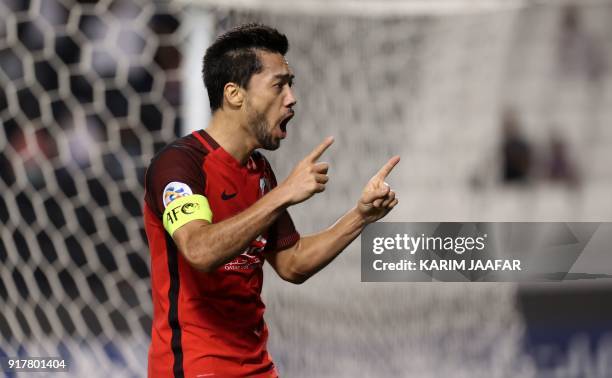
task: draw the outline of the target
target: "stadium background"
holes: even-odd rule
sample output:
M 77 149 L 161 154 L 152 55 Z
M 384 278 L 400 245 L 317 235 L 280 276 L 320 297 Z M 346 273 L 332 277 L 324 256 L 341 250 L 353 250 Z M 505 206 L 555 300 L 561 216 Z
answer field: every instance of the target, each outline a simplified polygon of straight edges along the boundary
M 176 137 L 206 124 L 208 106 L 200 77 L 202 52 L 215 35 L 244 21 L 262 21 L 287 33 L 292 47 L 287 57 L 296 74 L 297 112 L 281 149 L 267 154 L 280 178 L 325 135 L 334 135 L 337 141 L 324 157 L 332 166 L 329 190 L 290 211 L 303 234 L 326 227 L 354 203 L 364 183 L 391 154 L 401 154 L 402 161 L 389 180 L 403 200 L 386 221 L 610 221 L 612 217 L 612 1 L 582 1 L 572 8 L 566 1 L 355 1 L 243 2 L 203 1 L 159 2 L 131 0 L 1 0 L 0 5 L 0 307 L 0 356 L 63 356 L 69 360 L 72 376 L 144 376 L 151 317 L 147 247 L 141 217 L 144 171 L 155 152 Z M 271 336 L 270 349 L 282 375 L 290 377 L 519 377 L 607 377 L 612 375 L 612 285 L 600 280 L 547 284 L 475 283 L 361 284 L 358 240 L 330 266 L 302 286 L 288 285 L 267 271 L 264 293 Z M 504 124 L 513 123 L 528 168 L 519 179 L 504 177 Z

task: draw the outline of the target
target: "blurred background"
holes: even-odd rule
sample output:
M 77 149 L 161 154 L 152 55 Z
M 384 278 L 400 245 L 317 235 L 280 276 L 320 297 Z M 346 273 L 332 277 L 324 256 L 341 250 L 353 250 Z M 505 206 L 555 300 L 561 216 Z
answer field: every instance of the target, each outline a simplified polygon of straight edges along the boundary
M 280 179 L 327 134 L 337 139 L 324 156 L 331 165 L 329 190 L 290 210 L 302 235 L 327 227 L 355 203 L 365 182 L 394 153 L 403 157 L 389 179 L 402 201 L 386 221 L 612 221 L 612 1 L 450 0 L 421 1 L 321 0 L 280 1 L 0 0 L 0 356 L 60 356 L 67 359 L 72 372 L 52 376 L 145 377 L 151 317 L 148 249 L 142 222 L 143 179 L 148 162 L 167 142 L 205 125 L 210 115 L 201 77 L 201 61 L 206 47 L 220 33 L 243 22 L 265 22 L 287 34 L 291 45 L 287 58 L 296 75 L 297 113 L 280 150 L 266 154 Z M 270 335 L 270 350 L 283 377 L 612 377 L 612 281 L 586 280 L 557 283 L 360 283 L 359 239 L 331 265 L 300 287 L 285 283 L 266 268 L 264 291 Z

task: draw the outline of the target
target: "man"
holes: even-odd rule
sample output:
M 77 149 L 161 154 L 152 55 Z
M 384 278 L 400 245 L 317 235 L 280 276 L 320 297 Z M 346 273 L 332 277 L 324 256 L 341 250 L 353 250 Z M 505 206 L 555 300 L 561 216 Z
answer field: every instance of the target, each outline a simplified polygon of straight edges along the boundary
M 367 184 L 356 206 L 325 231 L 300 238 L 286 209 L 326 189 L 328 164 L 317 161 L 334 140 L 329 136 L 297 165 L 287 178 L 278 186 L 270 165 L 257 149 L 276 150 L 287 134 L 287 124 L 294 114 L 295 98 L 291 88 L 293 75 L 284 57 L 288 49 L 287 38 L 274 29 L 261 25 L 243 25 L 223 34 L 207 49 L 204 59 L 204 81 L 208 91 L 213 116 L 206 130 L 199 130 L 170 144 L 153 159 L 147 172 L 144 217 L 151 253 L 151 271 L 154 312 L 148 371 L 150 377 L 276 377 L 277 373 L 266 349 L 268 331 L 263 319 L 264 307 L 260 297 L 263 275 L 262 267 L 265 258 L 285 281 L 301 283 L 332 261 L 367 225 L 385 216 L 399 201 L 384 181 L 385 177 L 398 162 L 400 157 L 393 157 Z

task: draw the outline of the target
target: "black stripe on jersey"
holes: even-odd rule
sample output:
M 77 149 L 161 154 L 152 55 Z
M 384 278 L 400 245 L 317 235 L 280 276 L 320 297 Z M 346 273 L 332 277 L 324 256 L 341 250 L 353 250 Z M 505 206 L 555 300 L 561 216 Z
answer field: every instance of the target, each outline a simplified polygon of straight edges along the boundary
M 216 141 L 204 130 L 202 129 L 203 130 L 199 130 L 198 133 L 200 135 L 209 143 L 211 147 L 215 150 L 220 147 Z
M 194 167 L 193 178 L 201 182 L 202 188 L 206 188 L 206 175 L 202 168 L 203 162 L 209 152 L 194 135 L 189 134 L 169 144 L 153 157 L 145 174 L 145 201 L 158 219 L 162 218 L 164 209 L 161 203 L 162 192 L 167 182 L 160 182 L 162 179 L 158 173 L 166 171 L 174 165 Z
M 174 357 L 173 372 L 175 378 L 184 378 L 182 340 L 181 329 L 178 317 L 178 304 L 180 284 L 179 277 L 178 254 L 179 252 L 169 234 L 165 232 L 167 257 L 170 280 L 170 285 L 168 294 L 169 302 L 168 322 L 172 332 L 171 343 L 171 349 Z

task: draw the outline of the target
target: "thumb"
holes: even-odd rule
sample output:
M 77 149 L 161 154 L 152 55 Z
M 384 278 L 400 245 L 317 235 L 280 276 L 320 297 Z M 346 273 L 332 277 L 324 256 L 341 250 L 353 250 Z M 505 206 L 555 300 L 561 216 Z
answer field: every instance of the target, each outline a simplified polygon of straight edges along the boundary
M 390 191 L 391 190 L 389 184 L 388 184 L 385 182 L 384 182 L 382 187 L 379 192 L 380 192 L 380 196 L 383 197 L 387 195 Z

